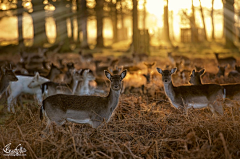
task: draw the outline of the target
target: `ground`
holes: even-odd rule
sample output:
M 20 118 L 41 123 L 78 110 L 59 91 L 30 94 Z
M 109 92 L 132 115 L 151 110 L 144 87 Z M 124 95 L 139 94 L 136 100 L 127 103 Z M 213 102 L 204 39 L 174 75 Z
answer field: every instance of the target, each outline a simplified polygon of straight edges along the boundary
M 27 150 L 25 158 L 128 158 L 203 158 L 240 158 L 240 109 L 239 105 L 235 104 L 231 107 L 224 107 L 224 115 L 220 116 L 214 117 L 209 109 L 198 110 L 190 109 L 187 117 L 180 111 L 174 108 L 169 102 L 165 95 L 161 82 L 161 76 L 159 75 L 155 82 L 154 92 L 150 96 L 146 94 L 132 93 L 126 93 L 121 95 L 119 105 L 112 117 L 110 122 L 102 124 L 100 128 L 94 129 L 86 124 L 78 124 L 68 123 L 63 127 L 54 127 L 50 135 L 46 137 L 42 137 L 45 121 L 41 122 L 39 118 L 39 106 L 32 102 L 24 100 L 24 109 L 17 107 L 17 114 L 8 114 L 5 109 L 6 96 L 1 99 L 0 122 L 0 156 L 5 153 L 1 150 L 10 142 L 13 150 L 19 143 Z M 204 62 L 204 66 L 211 72 L 217 72 L 216 65 L 212 51 L 226 51 L 216 43 L 211 45 L 207 43 L 202 46 L 198 45 L 192 45 L 180 46 L 180 52 L 191 58 L 202 58 Z M 152 53 L 149 61 L 155 61 L 154 72 L 156 67 L 163 68 L 168 62 L 166 55 L 167 50 L 160 50 L 156 47 L 151 47 Z M 98 53 L 97 49 L 95 56 L 104 57 L 111 55 L 118 56 L 122 54 L 126 46 L 126 44 L 121 47 L 117 46 L 110 49 L 106 49 Z M 237 58 L 239 63 L 239 54 L 234 51 L 230 53 Z

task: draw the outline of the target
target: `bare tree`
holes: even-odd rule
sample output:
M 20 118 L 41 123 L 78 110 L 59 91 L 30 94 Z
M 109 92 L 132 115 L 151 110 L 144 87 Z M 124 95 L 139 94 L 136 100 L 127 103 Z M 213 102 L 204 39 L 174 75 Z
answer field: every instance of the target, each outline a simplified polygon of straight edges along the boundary
M 224 34 L 225 42 L 225 46 L 228 48 L 237 47 L 234 44 L 234 22 L 235 24 L 234 15 L 234 0 L 225 0 L 223 3 L 224 9 L 223 7 L 224 21 Z
M 165 0 L 164 11 L 164 36 L 165 34 L 164 39 L 165 41 L 170 44 L 171 48 L 173 46 L 170 39 L 169 32 L 169 23 L 168 8 L 168 0 Z
M 117 23 L 118 21 L 118 11 L 116 7 L 117 2 L 115 3 L 113 3 L 113 0 L 111 0 L 110 4 L 111 12 L 111 17 L 113 29 L 113 42 L 117 42 L 118 40 Z
M 70 44 L 70 39 L 68 38 L 67 31 L 67 18 L 69 17 L 68 10 L 66 6 L 67 2 L 64 0 L 55 0 L 57 1 L 52 1 L 53 5 L 55 6 L 54 17 L 56 24 L 56 32 L 57 30 L 56 39 L 56 43 L 63 43 L 62 48 L 61 46 L 60 52 L 67 52 L 71 51 Z
M 34 38 L 33 46 L 43 46 L 44 43 L 47 43 L 47 39 L 45 25 L 45 12 L 44 7 L 43 0 L 32 0 L 32 4 L 33 12 L 31 14 L 33 22 Z
M 103 12 L 104 0 L 95 0 L 96 4 L 95 8 L 96 12 L 97 26 L 97 42 L 96 47 L 100 47 L 100 48 L 104 47 L 103 38 Z
M 214 0 L 212 0 L 212 5 L 211 12 L 211 16 L 212 30 L 212 40 L 215 40 L 215 35 L 214 31 L 215 33 L 214 22 Z
M 81 48 L 88 49 L 89 49 L 88 40 L 87 24 L 88 18 L 87 5 L 87 1 L 85 0 L 80 0 L 81 2 L 80 9 L 81 7 L 80 19 L 80 23 L 83 36 L 83 38 L 81 44 Z
M 120 0 L 120 13 L 121 17 L 120 21 L 121 23 L 121 28 L 122 32 L 121 30 L 122 36 L 123 37 L 121 38 L 126 39 L 125 35 L 125 31 L 124 28 L 125 30 L 124 25 L 124 18 L 123 5 L 123 0 Z
M 138 9 L 137 11 L 138 5 L 138 1 L 136 0 L 132 0 L 133 6 L 132 16 L 133 20 L 133 34 L 132 38 L 133 52 L 137 52 L 138 44 L 137 39 L 138 41 Z
M 202 6 L 201 1 L 202 0 L 199 0 L 200 5 L 200 9 L 203 26 L 204 32 L 204 40 L 207 40 L 207 36 L 206 27 L 204 15 Z
M 20 48 L 24 47 L 23 38 L 23 34 L 22 23 L 23 9 L 22 0 L 18 0 L 17 3 L 17 9 L 18 23 L 18 40 L 19 46 Z
M 195 8 L 193 4 L 193 0 L 192 1 L 192 14 L 190 18 L 191 32 L 191 38 L 192 42 L 198 42 L 198 33 L 195 20 Z

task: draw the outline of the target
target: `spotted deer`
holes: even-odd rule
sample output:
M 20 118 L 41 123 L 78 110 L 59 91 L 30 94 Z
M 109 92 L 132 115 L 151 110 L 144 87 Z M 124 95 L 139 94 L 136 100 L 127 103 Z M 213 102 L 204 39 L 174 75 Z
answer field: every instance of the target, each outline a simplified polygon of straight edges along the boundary
M 81 74 L 82 70 L 83 69 L 77 70 L 73 69 L 75 70 L 71 71 L 71 80 L 69 84 L 65 83 L 58 83 L 51 81 L 46 82 L 41 85 L 42 94 L 46 97 L 56 94 L 74 94 L 78 85 L 79 81 L 82 81 L 83 79 Z
M 11 69 L 1 67 L 1 73 L 2 75 L 0 81 L 0 97 L 1 97 L 3 93 L 7 90 L 8 87 L 10 82 L 17 81 L 18 81 L 18 79 L 15 75 Z
M 97 128 L 104 121 L 108 122 L 110 119 L 114 111 L 118 106 L 121 88 L 121 83 L 127 74 L 127 70 L 125 70 L 119 75 L 111 75 L 108 71 L 104 71 L 106 76 L 111 82 L 110 90 L 109 94 L 105 97 L 97 96 L 83 96 L 73 95 L 59 94 L 47 97 L 43 102 L 41 107 L 40 114 L 40 119 L 43 120 L 43 113 L 47 120 L 47 125 L 45 130 L 47 130 L 51 124 L 51 122 L 55 122 L 58 125 L 63 125 L 67 121 L 78 123 L 86 123 L 90 124 L 93 128 Z
M 226 100 L 224 102 L 227 106 L 231 106 L 233 103 L 234 102 L 235 102 L 240 104 L 240 84 L 233 83 L 235 84 L 223 84 L 219 85 L 222 86 L 225 90 L 226 98 L 225 96 Z M 200 72 L 193 70 L 192 75 L 190 77 L 190 83 L 194 85 L 202 85 L 201 75 L 204 73 L 200 73 L 205 71 L 203 70 L 200 71 Z
M 91 93 L 91 89 L 89 85 L 89 82 L 95 80 L 95 77 L 92 70 L 88 69 L 83 69 L 81 73 L 82 77 L 82 80 L 78 83 L 77 90 L 76 92 L 80 95 L 90 95 Z
M 182 63 L 183 61 L 183 64 L 187 66 L 190 65 L 191 61 L 188 57 L 181 55 L 172 55 L 172 52 L 168 52 L 167 55 L 172 64 L 178 63 Z
M 230 67 L 234 68 L 236 63 L 236 58 L 232 57 L 219 58 L 219 53 L 215 53 L 217 52 L 214 53 L 218 63 L 218 65 L 223 66 L 229 65 Z
M 223 87 L 220 86 L 215 84 L 197 85 L 191 85 L 179 86 L 177 87 L 173 85 L 171 75 L 176 72 L 176 68 L 174 68 L 170 70 L 163 70 L 157 67 L 157 71 L 161 74 L 162 74 L 162 81 L 164 85 L 164 89 L 166 94 L 169 99 L 170 103 L 176 108 L 185 110 L 186 115 L 188 110 L 188 109 L 192 107 L 195 108 L 202 108 L 209 107 L 213 114 L 215 115 L 218 113 L 222 115 L 223 113 L 223 108 L 220 101 L 224 99 L 224 91 Z

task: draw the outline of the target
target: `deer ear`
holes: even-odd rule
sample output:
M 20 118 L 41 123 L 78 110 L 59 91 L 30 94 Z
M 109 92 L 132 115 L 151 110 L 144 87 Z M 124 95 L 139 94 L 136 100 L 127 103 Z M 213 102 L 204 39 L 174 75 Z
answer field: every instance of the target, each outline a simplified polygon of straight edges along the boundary
M 5 74 L 6 70 L 3 65 L 1 68 L 2 73 Z
M 195 68 L 192 72 L 192 75 L 195 75 Z
M 36 72 L 35 76 L 38 81 L 40 75 L 38 74 L 40 73 Z
M 157 67 L 157 71 L 161 74 L 163 74 L 163 73 L 162 69 L 158 68 Z
M 122 79 L 124 79 L 127 73 L 127 72 L 126 68 L 121 74 L 122 75 L 120 75 Z
M 178 68 L 172 68 L 171 70 L 171 74 L 175 73 L 177 69 Z
M 105 75 L 110 81 L 111 79 L 111 75 L 108 71 L 104 70 Z
M 78 72 L 80 75 L 82 71 L 82 69 L 79 69 Z M 76 71 L 75 68 L 74 70 Z
M 200 75 L 203 75 L 205 73 L 205 69 L 203 69 L 200 71 Z

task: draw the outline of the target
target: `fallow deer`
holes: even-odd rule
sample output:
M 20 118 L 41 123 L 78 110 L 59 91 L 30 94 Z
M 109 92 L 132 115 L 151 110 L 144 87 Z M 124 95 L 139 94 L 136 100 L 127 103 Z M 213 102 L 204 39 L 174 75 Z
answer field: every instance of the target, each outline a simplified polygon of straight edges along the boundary
M 227 100 L 225 100 L 225 105 L 226 103 L 229 107 L 229 105 L 233 103 L 230 101 L 236 101 L 234 102 L 240 103 L 240 84 L 236 84 L 236 83 L 234 84 L 223 84 L 219 85 L 221 86 L 226 90 L 225 95 Z M 202 70 L 201 73 L 197 71 L 196 73 L 194 70 L 190 78 L 190 83 L 194 85 L 202 85 L 201 76 L 203 74 L 204 70 Z
M 18 79 L 15 75 L 11 69 L 1 67 L 1 72 L 0 87 L 0 98 L 4 92 L 5 92 L 8 87 L 10 82 L 17 81 L 18 81 Z
M 40 112 L 40 119 L 43 120 L 43 113 L 47 120 L 47 125 L 45 130 L 47 130 L 51 124 L 51 122 L 55 122 L 58 125 L 63 125 L 67 121 L 78 123 L 86 123 L 90 124 L 93 128 L 97 128 L 104 121 L 108 122 L 118 105 L 119 101 L 120 94 L 121 88 L 121 83 L 127 73 L 127 69 L 119 75 L 111 75 L 108 71 L 104 71 L 106 76 L 111 82 L 110 93 L 106 97 L 94 96 L 83 96 L 71 95 L 59 94 L 50 96 L 43 101 Z
M 214 53 L 218 63 L 218 65 L 223 66 L 229 65 L 230 67 L 234 68 L 236 63 L 236 58 L 235 58 L 231 56 L 232 57 L 219 58 L 219 53 L 215 53 L 217 52 Z
M 78 70 L 73 70 L 71 73 L 72 79 L 71 77 L 71 82 L 69 84 L 65 83 L 58 83 L 50 81 L 43 83 L 41 86 L 42 93 L 43 93 L 45 97 L 47 97 L 56 94 L 74 94 L 76 91 L 79 81 L 81 81 L 83 80 L 81 72 L 82 72 L 82 69 Z
M 91 94 L 90 85 L 89 87 L 89 82 L 95 80 L 95 77 L 92 70 L 88 69 L 83 69 L 81 73 L 82 76 L 82 80 L 78 83 L 77 90 L 76 92 L 80 95 L 89 95 Z
M 220 102 L 220 105 L 218 101 L 224 99 L 224 91 L 223 87 L 220 86 L 215 84 L 197 85 L 192 85 L 180 86 L 176 87 L 173 85 L 171 75 L 176 72 L 176 68 L 174 68 L 170 70 L 163 70 L 157 67 L 157 71 L 161 74 L 162 74 L 162 81 L 164 85 L 164 89 L 166 94 L 169 99 L 169 100 L 174 107 L 177 108 L 185 110 L 186 115 L 187 114 L 187 110 L 192 107 L 195 108 L 201 108 L 210 107 L 210 109 L 215 116 L 217 114 L 215 113 L 223 114 L 223 108 Z

